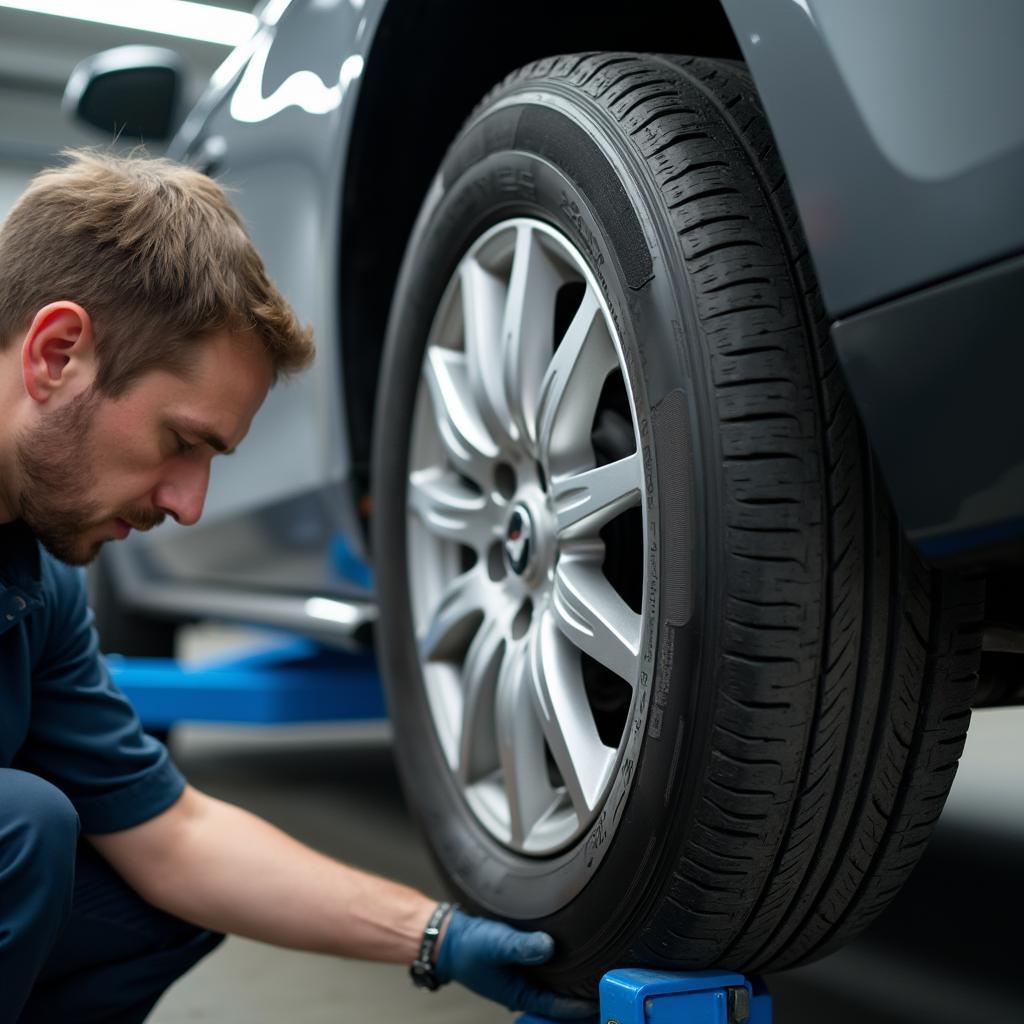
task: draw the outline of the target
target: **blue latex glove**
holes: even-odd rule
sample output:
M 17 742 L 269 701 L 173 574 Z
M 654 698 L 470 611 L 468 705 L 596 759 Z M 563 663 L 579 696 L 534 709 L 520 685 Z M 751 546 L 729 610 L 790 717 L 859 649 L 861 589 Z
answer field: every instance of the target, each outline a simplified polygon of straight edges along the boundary
M 458 910 L 453 910 L 440 947 L 434 972 L 443 984 L 454 980 L 480 995 L 495 1001 L 512 1010 L 522 1011 L 557 1020 L 578 1020 L 594 1016 L 598 1009 L 595 1003 L 538 989 L 525 978 L 522 968 L 546 963 L 554 954 L 554 940 L 545 932 L 520 932 L 498 921 L 470 916 Z

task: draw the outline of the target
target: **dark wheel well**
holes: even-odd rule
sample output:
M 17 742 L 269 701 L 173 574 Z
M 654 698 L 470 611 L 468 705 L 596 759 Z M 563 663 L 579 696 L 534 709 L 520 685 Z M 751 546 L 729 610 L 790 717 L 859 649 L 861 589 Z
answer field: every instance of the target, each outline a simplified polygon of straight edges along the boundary
M 340 292 L 343 382 L 353 458 L 360 487 L 368 493 L 370 442 L 378 368 L 391 297 L 408 235 L 431 179 L 463 121 L 486 92 L 512 70 L 537 58 L 562 52 L 616 50 L 674 52 L 723 57 L 740 57 L 739 47 L 717 0 L 696 0 L 687 4 L 665 4 L 659 0 L 636 0 L 627 7 L 607 0 L 520 0 L 514 5 L 482 5 L 472 0 L 437 0 L 428 5 L 412 0 L 390 0 L 383 15 L 367 63 L 350 144 L 343 199 Z

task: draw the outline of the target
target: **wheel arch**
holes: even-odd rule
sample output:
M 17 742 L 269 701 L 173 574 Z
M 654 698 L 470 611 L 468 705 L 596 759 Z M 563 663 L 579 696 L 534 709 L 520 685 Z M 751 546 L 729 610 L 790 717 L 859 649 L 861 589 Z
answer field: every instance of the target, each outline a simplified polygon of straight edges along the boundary
M 514 9 L 482 13 L 475 0 L 444 0 L 425 6 L 413 0 L 390 0 L 383 13 L 367 61 L 347 152 L 342 201 L 339 291 L 344 402 L 348 419 L 353 468 L 361 493 L 369 493 L 369 459 L 378 369 L 390 303 L 406 241 L 432 177 L 450 143 L 477 102 L 508 73 L 532 60 L 557 53 L 591 50 L 668 51 L 739 59 L 740 50 L 719 0 L 691 0 L 689 4 L 665 5 L 656 0 L 635 0 L 625 21 L 621 3 L 604 0 L 522 0 Z

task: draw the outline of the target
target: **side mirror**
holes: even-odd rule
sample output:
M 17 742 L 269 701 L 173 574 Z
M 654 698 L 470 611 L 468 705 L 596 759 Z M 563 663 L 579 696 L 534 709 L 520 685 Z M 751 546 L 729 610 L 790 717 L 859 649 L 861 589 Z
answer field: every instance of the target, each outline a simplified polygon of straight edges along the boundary
M 140 45 L 126 45 L 103 51 L 80 62 L 71 73 L 63 97 L 63 112 L 105 132 L 136 140 L 164 141 L 170 137 L 179 122 L 185 78 L 184 63 L 175 52 L 164 48 Z

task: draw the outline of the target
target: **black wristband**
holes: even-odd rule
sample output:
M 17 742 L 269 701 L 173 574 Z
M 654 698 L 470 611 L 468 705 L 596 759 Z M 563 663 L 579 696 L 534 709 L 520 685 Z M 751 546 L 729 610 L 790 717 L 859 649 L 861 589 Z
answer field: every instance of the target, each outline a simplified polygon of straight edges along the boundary
M 410 967 L 410 975 L 415 986 L 432 991 L 438 989 L 441 984 L 434 969 L 433 955 L 439 938 L 442 924 L 447 916 L 458 905 L 443 901 L 439 903 L 433 912 L 424 930 L 418 955 Z

